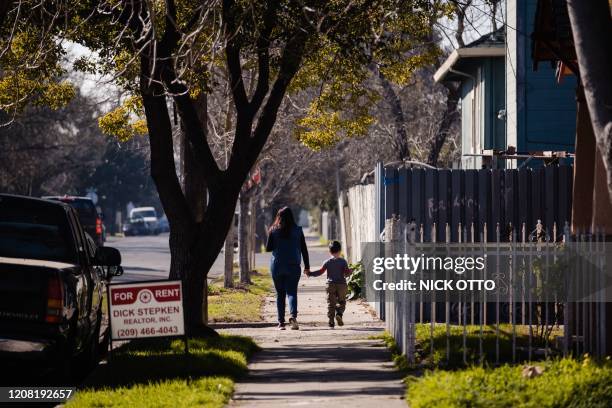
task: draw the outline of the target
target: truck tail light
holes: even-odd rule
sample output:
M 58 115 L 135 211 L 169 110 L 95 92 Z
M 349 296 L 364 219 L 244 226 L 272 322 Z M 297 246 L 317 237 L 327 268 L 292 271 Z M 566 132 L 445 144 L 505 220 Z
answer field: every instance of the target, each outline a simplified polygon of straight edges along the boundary
M 98 235 L 102 235 L 102 222 L 101 218 L 96 218 L 96 234 Z
M 53 272 L 48 281 L 47 292 L 47 301 L 46 322 L 51 323 L 60 323 L 62 316 L 64 294 L 63 285 L 58 272 Z

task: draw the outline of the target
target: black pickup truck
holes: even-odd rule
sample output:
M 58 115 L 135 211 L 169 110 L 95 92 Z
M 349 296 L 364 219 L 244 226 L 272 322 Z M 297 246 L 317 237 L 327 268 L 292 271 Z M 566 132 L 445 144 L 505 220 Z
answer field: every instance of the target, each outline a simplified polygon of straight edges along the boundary
M 91 237 L 83 230 L 75 210 L 64 203 L 4 194 L 0 194 L 0 367 L 4 370 L 27 363 L 28 367 L 36 367 L 42 370 L 56 370 L 64 375 L 83 373 L 97 362 L 99 342 L 102 326 L 102 302 L 105 291 L 105 284 L 111 277 L 122 273 L 120 252 L 111 247 L 97 247 Z

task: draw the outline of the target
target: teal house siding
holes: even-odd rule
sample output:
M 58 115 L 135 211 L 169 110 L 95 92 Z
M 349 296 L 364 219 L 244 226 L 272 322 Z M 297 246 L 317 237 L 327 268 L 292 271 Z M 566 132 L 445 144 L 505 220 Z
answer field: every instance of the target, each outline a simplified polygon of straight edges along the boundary
M 506 146 L 506 129 L 503 114 L 505 107 L 505 65 L 503 57 L 475 57 L 463 59 L 456 63 L 453 69 L 463 74 L 451 73 L 448 77 L 459 81 L 461 85 L 461 130 L 462 168 L 478 169 L 482 167 L 483 161 L 481 157 L 470 155 L 480 153 L 484 149 L 491 149 L 504 150 Z
M 501 114 L 505 108 L 505 66 L 503 58 L 488 58 L 483 61 L 484 76 L 487 85 L 485 85 L 485 101 L 484 108 L 485 112 L 484 119 L 485 122 L 484 143 L 484 149 L 505 149 L 506 143 L 505 122 Z
M 576 77 L 565 76 L 560 84 L 556 80 L 555 70 L 550 64 L 540 63 L 536 72 L 532 57 L 530 36 L 534 29 L 537 0 L 506 0 L 507 24 L 495 31 L 485 35 L 461 48 L 454 50 L 433 76 L 437 82 L 446 81 L 461 83 L 461 137 L 462 149 L 461 167 L 469 169 L 478 169 L 484 166 L 514 168 L 524 163 L 523 159 L 496 160 L 490 156 L 482 156 L 484 150 L 504 151 L 512 147 L 519 153 L 535 153 L 539 151 L 575 151 L 576 117 L 576 103 L 575 99 Z M 537 167 L 543 165 L 543 160 L 530 160 L 529 166 Z
M 506 138 L 505 133 L 505 121 L 497 117 L 504 108 L 505 104 L 505 89 L 504 58 L 498 57 L 494 58 L 473 58 L 457 66 L 463 72 L 473 78 L 463 77 L 461 81 L 461 129 L 462 167 L 479 169 L 482 165 L 482 159 L 468 154 L 479 153 L 483 149 L 505 149 Z
M 555 76 L 555 71 L 549 64 L 539 63 L 537 72 L 533 70 L 533 61 L 531 57 L 531 42 L 526 38 L 518 43 L 524 48 L 522 54 L 525 57 L 521 65 L 524 77 L 524 86 L 518 88 L 523 93 L 517 92 L 517 97 L 524 97 L 524 103 L 518 103 L 518 119 L 517 150 L 522 151 L 551 150 L 562 150 L 574 152 L 576 125 L 576 104 L 575 99 L 576 79 L 572 77 L 564 77 L 562 83 L 557 83 Z M 518 27 L 518 32 L 527 35 L 533 32 L 537 0 L 508 0 L 517 2 L 517 12 L 521 14 L 523 18 L 518 19 L 519 23 L 524 23 L 524 27 Z

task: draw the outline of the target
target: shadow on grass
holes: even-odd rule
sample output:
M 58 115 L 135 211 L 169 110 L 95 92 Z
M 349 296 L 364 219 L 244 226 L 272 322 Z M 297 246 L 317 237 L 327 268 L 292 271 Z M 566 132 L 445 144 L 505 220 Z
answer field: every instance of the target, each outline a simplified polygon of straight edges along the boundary
M 540 360 L 545 358 L 544 348 L 548 345 L 548 356 L 557 356 L 560 352 L 551 348 L 552 344 L 546 342 L 532 335 L 530 339 L 528 326 L 516 326 L 514 333 L 511 325 L 503 324 L 499 326 L 499 334 L 495 326 L 486 326 L 470 325 L 462 326 L 452 325 L 448 327 L 444 324 L 434 324 L 432 333 L 431 324 L 416 324 L 415 360 L 416 366 L 409 366 L 406 356 L 400 353 L 399 348 L 392 337 L 387 333 L 375 337 L 382 339 L 390 350 L 396 365 L 400 370 L 407 373 L 416 370 L 431 368 L 460 369 L 468 366 L 481 364 L 492 365 L 507 363 L 518 363 L 533 360 Z M 554 330 L 552 336 L 561 334 L 562 330 Z M 529 351 L 530 344 L 532 351 L 530 356 Z M 513 356 L 513 341 L 515 345 Z
M 446 324 L 435 324 L 432 337 L 430 324 L 417 324 L 416 333 L 416 358 L 417 362 L 429 367 L 438 366 L 444 366 L 448 368 L 460 368 L 468 365 L 484 363 L 490 364 L 518 362 L 541 359 L 545 358 L 544 347 L 548 346 L 548 355 L 555 355 L 556 351 L 551 348 L 551 344 L 533 335 L 529 337 L 529 326 L 516 326 L 513 334 L 512 326 L 508 324 L 500 324 L 499 333 L 494 325 L 486 326 L 471 325 L 461 326 L 452 325 L 447 329 Z M 561 330 L 555 330 L 552 335 L 560 334 Z M 513 341 L 515 346 L 513 356 Z M 529 347 L 532 351 L 530 356 Z
M 134 340 L 114 350 L 109 362 L 100 365 L 85 381 L 80 387 L 93 390 L 124 386 L 143 385 L 159 381 L 178 379 L 196 379 L 202 377 L 220 376 L 233 378 L 237 378 L 246 374 L 248 358 L 260 348 L 249 338 L 240 336 L 221 336 L 217 338 L 189 338 L 189 354 L 185 354 L 183 339 L 148 339 Z

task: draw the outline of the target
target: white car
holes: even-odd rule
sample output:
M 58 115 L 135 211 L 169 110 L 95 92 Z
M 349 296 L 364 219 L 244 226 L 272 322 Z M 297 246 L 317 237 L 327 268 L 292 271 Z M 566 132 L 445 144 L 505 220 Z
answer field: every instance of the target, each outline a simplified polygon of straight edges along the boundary
M 131 210 L 129 214 L 129 219 L 132 220 L 139 219 L 143 219 L 146 227 L 150 232 L 151 234 L 158 235 L 160 232 L 159 226 L 159 222 L 156 211 L 154 207 L 136 207 Z

